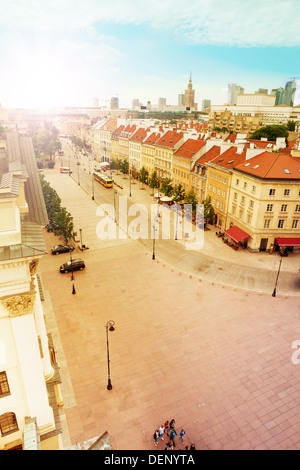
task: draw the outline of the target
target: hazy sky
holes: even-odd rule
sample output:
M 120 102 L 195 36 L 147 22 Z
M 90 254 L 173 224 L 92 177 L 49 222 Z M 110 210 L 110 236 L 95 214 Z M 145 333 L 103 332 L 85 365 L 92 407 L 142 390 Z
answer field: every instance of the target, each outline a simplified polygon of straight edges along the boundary
M 168 104 L 177 104 L 178 96 L 187 87 L 190 72 L 200 109 L 202 99 L 211 99 L 213 104 L 223 104 L 227 99 L 227 83 L 236 83 L 244 87 L 246 93 L 252 93 L 259 88 L 273 89 L 282 86 L 292 77 L 300 76 L 300 0 L 290 0 L 101 0 L 0 0 L 0 103 L 5 107 L 92 106 L 93 98 L 98 98 L 101 106 L 117 93 L 121 107 L 130 107 L 133 98 L 138 98 L 144 105 L 149 100 L 155 105 L 160 97 L 165 97 Z

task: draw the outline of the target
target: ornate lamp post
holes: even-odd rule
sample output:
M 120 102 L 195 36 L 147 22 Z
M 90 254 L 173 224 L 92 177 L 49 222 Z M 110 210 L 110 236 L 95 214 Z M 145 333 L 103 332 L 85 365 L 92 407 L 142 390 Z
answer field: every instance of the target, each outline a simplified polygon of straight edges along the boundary
M 111 391 L 112 387 L 110 376 L 110 367 L 109 350 L 108 331 L 114 332 L 113 331 L 115 330 L 114 326 L 115 322 L 111 320 L 106 323 L 106 329 L 107 347 L 107 355 L 108 373 L 108 380 L 107 389 Z

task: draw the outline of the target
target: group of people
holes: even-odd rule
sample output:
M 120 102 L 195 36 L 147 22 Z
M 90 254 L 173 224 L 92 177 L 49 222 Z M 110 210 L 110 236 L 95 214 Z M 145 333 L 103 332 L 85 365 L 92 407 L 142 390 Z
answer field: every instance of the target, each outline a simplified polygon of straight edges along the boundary
M 153 437 L 154 441 L 154 445 L 157 446 L 158 445 L 158 441 L 160 438 L 163 442 L 164 441 L 164 437 L 165 433 L 169 438 L 169 440 L 166 444 L 165 450 L 170 450 L 174 449 L 175 446 L 176 448 L 175 440 L 175 436 L 177 436 L 178 435 L 175 428 L 175 419 L 170 420 L 172 421 L 167 421 L 157 429 L 155 431 Z M 185 435 L 186 433 L 184 429 L 182 428 L 179 435 L 182 445 L 184 445 L 184 441 Z M 185 450 L 196 450 L 194 445 L 193 443 L 190 447 L 186 446 L 185 445 Z

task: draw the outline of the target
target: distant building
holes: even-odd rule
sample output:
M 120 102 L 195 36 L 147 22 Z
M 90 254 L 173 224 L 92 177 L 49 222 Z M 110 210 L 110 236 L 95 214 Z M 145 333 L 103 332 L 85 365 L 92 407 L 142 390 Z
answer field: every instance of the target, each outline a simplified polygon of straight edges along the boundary
M 118 109 L 119 107 L 119 101 L 118 97 L 112 97 L 111 99 L 110 108 L 113 109 Z
M 99 106 L 99 102 L 98 98 L 94 98 L 93 101 L 93 107 L 98 108 Z
M 207 99 L 203 99 L 205 100 L 202 100 L 202 111 L 204 112 L 208 112 L 209 110 L 209 108 L 211 104 L 211 100 Z
M 132 102 L 132 109 L 134 109 L 138 107 L 140 108 L 142 105 L 142 103 L 138 100 L 140 99 L 133 99 Z
M 197 109 L 197 103 L 195 103 L 195 89 L 194 91 L 192 87 L 192 83 L 191 74 L 188 85 L 188 88 L 185 90 L 184 95 L 184 106 L 187 108 L 193 109 Z
M 268 90 L 269 89 L 259 88 L 259 90 L 255 91 L 255 94 L 268 94 Z
M 184 106 L 184 94 L 182 93 L 180 94 L 178 94 L 178 106 Z
M 161 106 L 162 107 L 166 105 L 166 98 L 161 97 L 159 98 L 158 99 L 158 106 Z
M 228 84 L 228 103 L 231 104 L 235 105 L 237 102 L 237 95 L 239 94 L 243 94 L 244 92 L 244 88 L 238 85 L 234 84 Z
M 285 88 L 279 87 L 281 88 L 273 89 L 272 91 L 272 95 L 273 93 L 276 97 L 275 105 L 282 105 L 293 106 L 297 87 L 296 81 L 294 80 L 286 83 Z

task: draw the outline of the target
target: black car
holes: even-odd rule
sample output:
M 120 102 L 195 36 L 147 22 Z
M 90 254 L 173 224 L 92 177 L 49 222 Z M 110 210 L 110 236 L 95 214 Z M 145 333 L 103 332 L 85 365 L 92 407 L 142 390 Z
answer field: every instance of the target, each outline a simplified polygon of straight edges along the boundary
M 60 272 L 63 273 L 71 272 L 77 270 L 82 270 L 85 268 L 85 264 L 83 260 L 81 259 L 75 259 L 67 262 L 60 266 Z
M 67 245 L 55 245 L 51 250 L 52 255 L 58 255 L 58 254 L 70 252 L 74 250 L 74 247 Z

